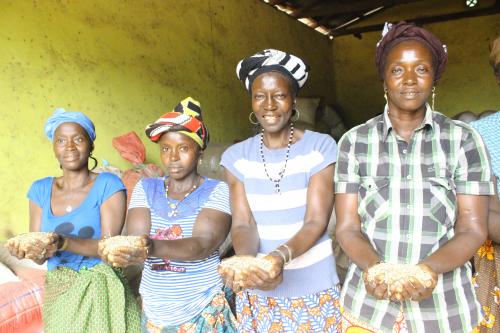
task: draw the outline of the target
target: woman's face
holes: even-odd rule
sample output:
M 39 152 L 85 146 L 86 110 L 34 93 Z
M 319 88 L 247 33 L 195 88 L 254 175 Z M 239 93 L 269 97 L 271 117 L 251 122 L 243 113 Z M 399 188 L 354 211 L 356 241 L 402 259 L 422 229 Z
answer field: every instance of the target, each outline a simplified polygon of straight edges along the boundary
M 199 159 L 201 155 L 201 150 L 198 144 L 192 139 L 185 135 L 178 132 L 167 132 L 161 136 L 158 142 L 160 149 L 160 157 L 162 162 L 165 167 L 165 170 L 173 179 L 180 180 L 192 174 L 197 172 L 197 167 Z
M 425 109 L 425 104 L 428 100 L 430 94 L 434 83 L 434 73 L 432 53 L 424 44 L 414 40 L 408 40 L 400 43 L 393 47 L 387 54 L 386 65 L 384 72 L 384 86 L 387 90 L 389 110 L 394 111 L 412 112 Z
M 55 130 L 53 138 L 53 147 L 56 159 L 58 160 L 62 168 L 68 170 L 79 170 L 83 168 L 88 168 L 88 160 L 92 149 L 92 145 L 86 131 L 79 124 L 71 122 L 63 123 Z
M 251 89 L 252 95 L 252 109 L 258 121 L 265 131 L 273 133 L 280 131 L 287 127 L 289 120 L 291 116 L 294 102 L 294 97 L 289 82 L 282 74 L 275 72 L 268 72 L 260 75 L 253 81 Z

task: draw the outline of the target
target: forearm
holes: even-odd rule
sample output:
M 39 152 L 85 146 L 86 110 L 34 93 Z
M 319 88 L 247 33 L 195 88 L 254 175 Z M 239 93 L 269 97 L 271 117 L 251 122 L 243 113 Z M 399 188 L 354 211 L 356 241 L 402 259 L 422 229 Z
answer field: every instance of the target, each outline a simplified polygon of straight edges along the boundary
M 292 252 L 293 259 L 301 255 L 306 252 L 313 247 L 316 242 L 325 232 L 326 228 L 323 224 L 312 222 L 306 222 L 302 227 L 286 244 L 292 249 L 293 253 Z
M 429 266 L 438 274 L 442 274 L 453 270 L 458 267 L 462 266 L 473 257 L 478 248 L 483 244 L 486 239 L 486 235 L 484 233 L 476 232 L 460 232 L 455 234 L 455 236 L 442 247 L 423 260 L 422 262 Z
M 489 215 L 488 234 L 488 238 L 489 238 L 494 242 L 498 244 L 500 244 L 500 212 L 496 211 L 491 211 L 491 209 Z
M 236 226 L 231 229 L 231 234 L 233 247 L 236 255 L 250 255 L 254 256 L 257 255 L 259 248 L 259 241 L 260 239 L 258 233 L 257 228 L 253 226 Z
M 382 260 L 383 260 L 375 250 L 372 245 L 359 231 L 355 230 L 344 230 L 336 233 L 337 240 L 343 250 L 350 259 L 359 267 L 363 270 L 369 267 Z
M 192 261 L 205 259 L 213 253 L 216 249 L 210 241 L 200 237 L 189 237 L 189 238 L 174 240 L 152 240 L 152 245 L 149 254 L 150 257 L 160 257 L 167 258 L 171 260 L 182 261 Z
M 67 243 L 65 250 L 84 256 L 95 257 L 99 257 L 98 252 L 98 245 L 99 239 L 96 240 L 92 239 L 81 239 L 70 237 L 64 236 L 60 236 L 64 238 Z

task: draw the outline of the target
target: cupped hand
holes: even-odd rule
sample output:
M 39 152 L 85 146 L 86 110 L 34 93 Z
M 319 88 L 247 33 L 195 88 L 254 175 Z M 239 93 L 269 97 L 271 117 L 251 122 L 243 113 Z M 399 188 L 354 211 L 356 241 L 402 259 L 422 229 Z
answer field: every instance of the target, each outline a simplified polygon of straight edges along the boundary
M 390 299 L 391 292 L 385 282 L 385 277 L 381 274 L 375 276 L 374 281 L 370 281 L 367 279 L 368 275 L 368 270 L 374 266 L 370 266 L 365 269 L 362 274 L 363 279 L 367 293 L 372 296 L 379 300 L 385 300 Z
M 133 265 L 139 265 L 143 264 L 152 250 L 153 244 L 152 240 L 146 235 L 142 235 L 138 243 L 133 246 L 121 246 L 116 248 L 111 252 L 108 251 L 104 245 L 104 239 L 99 242 L 98 247 L 98 253 L 102 260 L 107 263 L 115 267 L 125 267 Z
M 219 266 L 218 271 L 223 281 L 224 285 L 231 289 L 232 290 L 236 293 L 242 290 L 242 282 L 238 273 L 237 275 L 235 271 L 229 267 L 225 267 Z

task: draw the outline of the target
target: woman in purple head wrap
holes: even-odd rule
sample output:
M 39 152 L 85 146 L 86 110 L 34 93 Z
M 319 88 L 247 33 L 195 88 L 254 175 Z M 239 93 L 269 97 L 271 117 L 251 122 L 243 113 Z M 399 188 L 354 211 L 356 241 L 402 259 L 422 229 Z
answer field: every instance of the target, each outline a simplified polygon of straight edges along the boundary
M 488 195 L 494 193 L 487 153 L 478 133 L 465 123 L 452 120 L 433 110 L 433 102 L 428 103 L 436 83 L 443 73 L 447 58 L 446 48 L 438 38 L 425 29 L 403 22 L 393 25 L 387 25 L 376 51 L 376 64 L 383 86 L 387 103 L 382 114 L 347 132 L 339 142 L 339 152 L 334 181 L 336 188 L 336 236 L 342 248 L 352 261 L 343 286 L 341 301 L 344 307 L 342 326 L 344 332 L 358 332 L 361 326 L 364 332 L 472 332 L 481 319 L 481 308 L 476 298 L 472 284 L 470 259 L 486 238 L 487 230 Z
M 94 141 L 96 137 L 94 124 L 87 116 L 79 112 L 70 112 L 58 108 L 49 118 L 45 125 L 45 132 L 52 144 L 55 157 L 62 171 L 62 175 L 58 177 L 48 177 L 35 181 L 28 192 L 30 212 L 30 232 L 46 232 L 50 237 L 44 242 L 33 240 L 28 244 L 10 243 L 9 251 L 17 257 L 31 259 L 40 264 L 47 262 L 48 271 L 46 277 L 43 312 L 44 332 L 136 332 L 140 330 L 139 308 L 122 272 L 102 262 L 98 255 L 98 243 L 102 236 L 120 235 L 123 226 L 126 206 L 126 198 L 125 187 L 118 177 L 110 173 L 96 173 L 90 170 L 88 166 L 94 146 Z

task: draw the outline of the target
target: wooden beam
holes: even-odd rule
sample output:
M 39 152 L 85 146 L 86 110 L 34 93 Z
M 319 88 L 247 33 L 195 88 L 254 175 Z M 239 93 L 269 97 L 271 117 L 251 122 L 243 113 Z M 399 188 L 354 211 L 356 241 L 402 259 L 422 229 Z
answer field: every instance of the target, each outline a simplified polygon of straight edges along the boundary
M 322 0 L 305 0 L 298 9 L 294 10 L 291 14 L 291 16 L 295 18 L 298 18 L 305 17 L 301 14 L 315 7 L 317 4 L 322 2 Z
M 326 4 L 322 6 L 317 6 L 311 9 L 303 11 L 300 15 L 300 17 L 320 17 L 357 12 L 365 12 L 376 8 L 382 6 L 388 6 L 388 5 L 409 3 L 423 0 L 362 0 L 361 1 L 351 2 L 335 2 Z
M 495 4 L 491 7 L 474 10 L 469 10 L 457 13 L 448 14 L 435 16 L 424 17 L 420 17 L 408 19 L 401 18 L 408 22 L 412 22 L 418 25 L 454 20 L 473 17 L 492 15 L 500 13 L 500 1 L 497 0 Z M 382 31 L 385 23 L 380 23 L 382 24 L 377 24 L 363 27 L 348 29 L 341 29 L 334 31 L 330 34 L 335 37 L 345 35 L 350 35 L 350 34 L 359 36 L 362 33 L 376 31 Z

